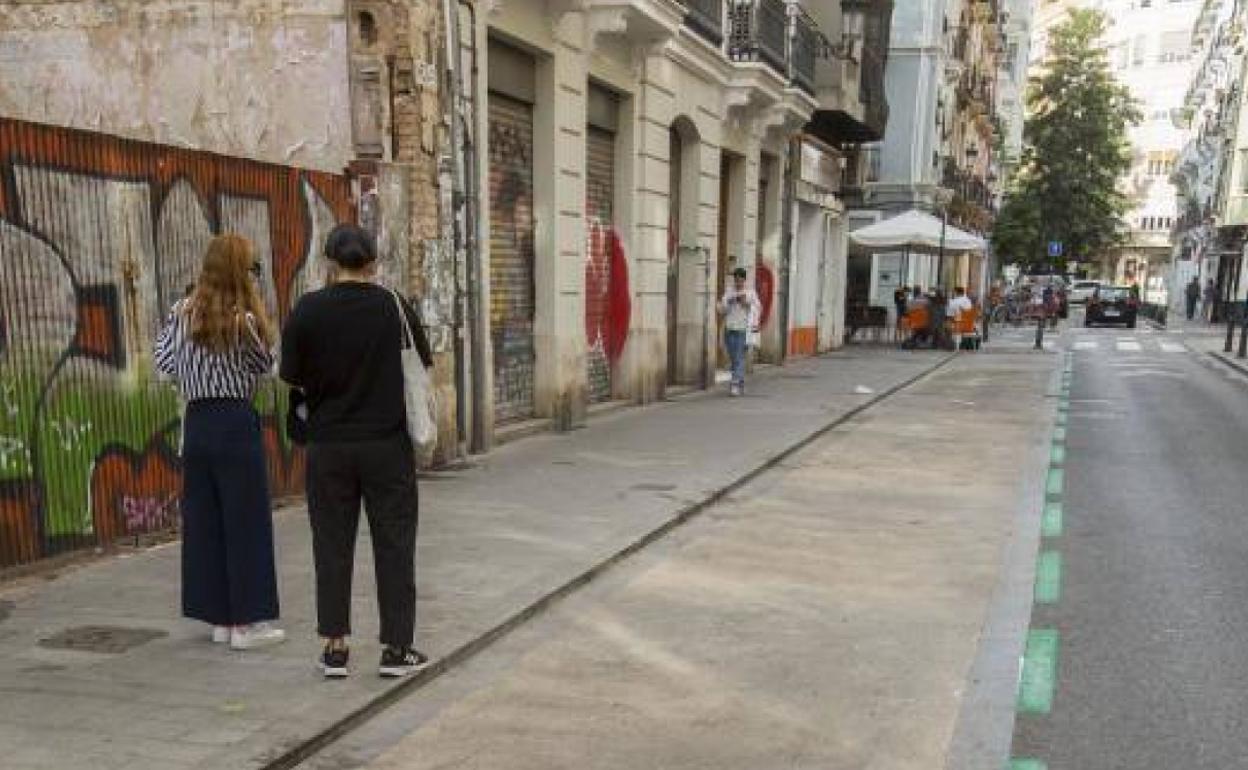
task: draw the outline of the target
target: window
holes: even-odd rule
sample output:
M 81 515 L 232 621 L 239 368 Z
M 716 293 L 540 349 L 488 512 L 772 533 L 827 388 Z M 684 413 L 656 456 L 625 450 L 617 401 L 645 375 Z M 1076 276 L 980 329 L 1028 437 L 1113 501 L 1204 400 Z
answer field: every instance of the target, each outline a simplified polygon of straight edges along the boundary
M 1189 33 L 1180 30 L 1165 32 L 1161 35 L 1158 54 L 1158 61 L 1164 63 L 1187 61 L 1190 57 L 1190 40 Z
M 1239 190 L 1241 194 L 1248 194 L 1248 149 L 1242 149 L 1238 151 L 1239 155 Z
M 1118 70 L 1124 70 L 1128 68 L 1130 63 L 1130 54 L 1127 42 L 1120 42 L 1115 44 L 1111 47 L 1109 59 L 1111 66 Z
M 1147 58 L 1147 53 L 1148 41 L 1146 35 L 1139 35 L 1135 37 L 1132 49 L 1132 66 L 1142 66 Z

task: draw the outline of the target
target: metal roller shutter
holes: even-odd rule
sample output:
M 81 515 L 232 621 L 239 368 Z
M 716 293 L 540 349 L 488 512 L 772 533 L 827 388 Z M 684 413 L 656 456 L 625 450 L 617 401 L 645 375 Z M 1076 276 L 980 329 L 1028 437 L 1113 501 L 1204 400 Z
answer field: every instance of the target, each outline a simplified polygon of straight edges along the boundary
M 615 137 L 612 132 L 589 126 L 587 136 L 587 217 L 586 304 L 587 356 L 589 398 L 593 403 L 611 399 L 611 362 L 607 350 L 607 341 L 611 331 L 610 295 L 614 227 L 613 210 Z
M 533 181 L 533 122 L 531 105 L 491 92 L 488 107 L 489 116 L 490 272 L 490 315 L 494 362 L 495 420 L 503 422 L 531 416 L 533 412 L 535 350 L 533 337 L 535 308 L 534 282 Z

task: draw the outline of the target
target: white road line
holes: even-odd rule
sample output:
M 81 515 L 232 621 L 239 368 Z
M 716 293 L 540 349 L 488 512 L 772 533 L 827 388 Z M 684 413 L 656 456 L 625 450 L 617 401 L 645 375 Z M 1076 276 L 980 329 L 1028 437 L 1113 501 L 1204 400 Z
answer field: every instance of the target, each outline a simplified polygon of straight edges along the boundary
M 1142 349 L 1140 343 L 1134 340 L 1127 340 L 1119 339 L 1116 344 L 1117 350 L 1121 352 L 1140 352 Z
M 1079 350 L 1093 350 L 1098 348 L 1098 342 L 1091 340 L 1082 340 L 1074 343 L 1074 349 Z
M 1161 350 L 1166 353 L 1183 353 L 1187 352 L 1187 348 L 1184 345 L 1177 343 L 1165 341 L 1161 341 L 1160 344 Z

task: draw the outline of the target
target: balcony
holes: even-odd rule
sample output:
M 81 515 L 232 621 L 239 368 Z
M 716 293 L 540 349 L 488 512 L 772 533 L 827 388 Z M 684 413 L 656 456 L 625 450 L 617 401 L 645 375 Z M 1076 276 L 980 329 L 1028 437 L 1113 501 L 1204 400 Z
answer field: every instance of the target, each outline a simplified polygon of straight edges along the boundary
M 820 107 L 807 130 L 832 145 L 841 146 L 877 141 L 883 138 L 889 112 L 885 89 L 885 70 L 890 43 L 893 7 L 892 0 L 841 0 L 837 10 L 833 0 L 810 4 L 811 11 L 822 28 L 845 30 L 840 38 L 828 41 L 824 54 L 817 62 L 815 91 Z
M 1219 227 L 1226 227 L 1248 225 L 1248 194 L 1232 194 L 1226 202 L 1224 212 L 1217 223 Z
M 990 112 L 993 106 L 994 94 L 994 82 L 991 77 L 979 75 L 978 71 L 967 71 L 958 82 L 957 92 L 959 107 L 973 114 L 986 114 Z
M 724 0 L 679 0 L 686 9 L 685 25 L 700 35 L 717 48 L 722 45 L 724 37 Z
M 789 23 L 787 6 L 784 0 L 734 0 L 729 12 L 730 20 L 730 30 L 728 48 L 729 58 L 735 62 L 761 62 L 769 65 L 784 76 L 788 76 Z
M 793 83 L 808 93 L 814 95 L 815 89 L 816 63 L 821 43 L 818 31 L 813 20 L 796 3 L 790 6 L 789 61 L 790 68 L 789 77 Z
M 954 192 L 954 199 L 950 207 L 951 216 L 957 221 L 983 232 L 987 227 L 993 212 L 995 194 L 991 186 L 979 177 L 959 167 L 953 159 L 946 158 L 944 162 L 941 186 Z

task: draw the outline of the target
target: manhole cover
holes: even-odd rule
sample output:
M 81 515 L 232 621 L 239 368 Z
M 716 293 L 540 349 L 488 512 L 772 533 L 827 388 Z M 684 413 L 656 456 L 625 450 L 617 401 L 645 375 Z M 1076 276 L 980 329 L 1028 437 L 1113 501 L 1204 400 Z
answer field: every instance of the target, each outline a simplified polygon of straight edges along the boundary
M 39 645 L 46 648 L 108 654 L 120 654 L 158 638 L 167 636 L 166 632 L 158 630 L 105 626 L 82 626 L 67 629 L 39 641 Z

